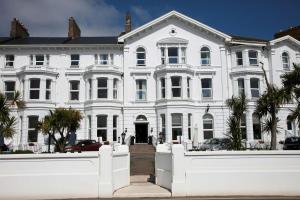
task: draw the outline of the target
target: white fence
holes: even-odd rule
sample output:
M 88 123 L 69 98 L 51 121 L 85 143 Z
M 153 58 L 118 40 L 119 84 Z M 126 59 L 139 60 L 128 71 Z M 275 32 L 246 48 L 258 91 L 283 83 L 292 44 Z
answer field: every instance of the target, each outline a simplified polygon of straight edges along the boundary
M 113 152 L 111 146 L 105 145 L 100 148 L 98 152 L 69 153 L 63 154 L 34 154 L 12 155 L 0 155 L 0 199 L 50 199 L 73 198 L 87 198 L 112 197 L 113 191 L 118 188 L 123 187 L 129 184 L 129 159 L 128 147 L 126 146 L 119 149 L 119 151 Z M 128 164 L 126 167 L 123 167 L 119 170 L 117 165 L 121 162 Z
M 163 145 L 159 144 L 158 144 L 156 149 L 155 160 L 155 168 L 156 180 L 156 184 L 162 187 L 166 188 L 170 190 L 171 189 L 172 177 L 172 158 L 171 151 L 164 143 Z
M 233 195 L 300 195 L 299 184 L 300 186 L 300 151 L 224 151 L 202 152 L 185 152 L 183 145 L 173 145 L 171 153 L 156 153 L 156 166 L 157 184 L 167 188 L 171 181 L 171 186 L 172 196 L 210 196 Z M 167 171 L 171 168 L 165 163 L 170 163 L 168 159 L 172 159 L 171 172 Z M 161 180 L 171 173 L 171 178 L 164 181 Z

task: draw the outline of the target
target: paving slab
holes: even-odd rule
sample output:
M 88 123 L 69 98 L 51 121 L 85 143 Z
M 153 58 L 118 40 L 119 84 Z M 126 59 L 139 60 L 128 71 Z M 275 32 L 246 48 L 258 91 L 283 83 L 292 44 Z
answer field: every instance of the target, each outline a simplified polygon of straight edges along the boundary
M 113 197 L 123 198 L 146 197 L 171 197 L 171 192 L 168 190 L 152 183 L 148 182 L 139 182 L 135 183 L 131 183 L 130 186 L 125 187 L 118 190 L 114 193 Z

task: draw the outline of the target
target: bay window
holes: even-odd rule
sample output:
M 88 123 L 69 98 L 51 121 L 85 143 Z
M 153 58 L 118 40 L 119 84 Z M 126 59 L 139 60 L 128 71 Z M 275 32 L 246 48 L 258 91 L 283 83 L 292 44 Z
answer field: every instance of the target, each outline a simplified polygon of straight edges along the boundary
M 188 139 L 191 140 L 191 136 L 192 124 L 192 115 L 190 112 L 188 115 Z
M 28 140 L 29 144 L 31 142 L 37 142 L 38 136 L 38 132 L 36 128 L 38 123 L 38 118 L 40 117 L 36 116 L 28 116 Z
M 258 98 L 259 96 L 260 91 L 259 84 L 259 79 L 257 78 L 251 78 L 250 80 L 251 96 L 253 98 Z
M 171 64 L 177 64 L 178 62 L 178 48 L 176 47 L 169 47 L 168 50 L 168 63 Z
M 118 79 L 114 78 L 116 79 L 113 79 L 113 99 L 117 99 L 118 97 Z
M 191 78 L 189 77 L 187 77 L 187 98 L 190 98 L 190 90 Z
M 161 78 L 160 80 L 161 84 L 161 98 L 164 99 L 165 97 L 165 78 Z
M 252 116 L 253 126 L 253 133 L 254 139 L 259 140 L 262 138 L 261 133 L 261 124 L 259 116 L 257 114 L 253 114 Z
M 50 100 L 51 98 L 51 83 L 52 83 L 51 79 L 46 79 L 46 89 L 45 98 L 46 100 Z
M 117 141 L 117 129 L 118 125 L 117 121 L 118 119 L 118 115 L 113 115 L 113 141 Z
M 238 81 L 238 95 L 240 96 L 245 95 L 245 90 L 244 79 L 243 78 L 239 78 Z

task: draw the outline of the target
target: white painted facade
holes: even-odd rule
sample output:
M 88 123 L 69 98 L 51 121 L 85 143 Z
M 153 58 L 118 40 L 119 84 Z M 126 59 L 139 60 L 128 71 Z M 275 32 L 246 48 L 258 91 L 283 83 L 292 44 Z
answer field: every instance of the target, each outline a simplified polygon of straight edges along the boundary
M 172 11 L 118 38 L 119 44 L 59 45 L 0 45 L 0 89 L 5 92 L 5 81 L 15 81 L 15 90 L 21 90 L 26 104 L 26 109 L 14 113 L 18 118 L 17 133 L 12 141 L 14 145 L 28 145 L 29 116 L 38 116 L 40 121 L 50 110 L 59 107 L 71 107 L 80 110 L 84 117 L 77 133 L 79 139 L 89 138 L 97 139 L 97 130 L 107 130 L 107 140 L 112 141 L 114 129 L 116 134 L 115 141 L 126 130 L 126 134 L 136 136 L 136 124 L 148 123 L 146 136 L 152 135 L 158 137 L 159 132 L 166 132 L 166 142 L 170 142 L 176 138 L 171 136 L 173 130 L 181 131 L 184 141 L 191 140 L 197 131 L 199 143 L 204 140 L 204 135 L 211 137 L 223 137 L 227 130 L 227 120 L 229 112 L 225 104 L 226 99 L 239 94 L 238 80 L 243 78 L 246 97 L 250 100 L 248 110 L 246 114 L 246 132 L 248 141 L 269 140 L 267 134 L 262 134 L 261 138 L 254 136 L 252 115 L 255 108 L 255 100 L 251 93 L 262 94 L 266 88 L 260 62 L 263 63 L 271 82 L 280 85 L 280 75 L 285 72 L 282 55 L 287 51 L 290 70 L 293 63 L 300 63 L 300 42 L 289 36 L 269 41 L 238 40 L 177 12 Z M 278 138 L 283 139 L 286 133 L 299 134 L 294 123 L 293 130 L 287 130 L 287 117 L 294 104 L 288 104 L 283 106 L 279 114 L 281 129 Z M 33 77 L 40 80 L 39 89 L 39 99 L 30 100 L 30 81 Z M 40 66 L 31 63 L 30 56 L 39 54 L 49 55 L 49 61 Z M 75 93 L 79 91 L 79 100 L 70 100 L 70 81 L 79 81 L 79 88 L 73 88 Z M 95 54 L 108 54 L 108 64 L 95 64 Z M 71 54 L 80 54 L 79 67 L 71 66 Z M 209 59 L 203 59 L 205 64 L 201 64 L 201 50 L 205 46 L 209 51 Z M 6 55 L 14 55 L 13 68 L 6 67 Z M 102 127 L 97 126 L 97 122 L 102 115 L 107 116 L 107 123 Z M 50 99 L 46 99 L 46 91 L 47 79 L 51 80 Z M 98 87 L 98 78 L 107 78 L 107 87 Z M 39 132 L 36 143 L 43 144 L 45 138 Z M 98 98 L 99 91 L 107 90 L 107 98 Z M 237 52 L 241 52 L 243 64 L 237 65 Z M 145 60 L 136 58 L 138 53 L 141 57 L 141 48 L 145 49 Z M 256 52 L 257 58 L 249 59 L 250 52 Z M 176 86 L 174 77 L 180 77 L 180 85 Z M 177 58 L 170 55 L 173 50 L 178 52 Z M 179 91 L 180 96 L 175 98 L 173 92 Z M 160 83 L 163 77 L 165 81 L 165 87 Z M 162 88 L 166 88 L 164 98 L 162 94 Z M 163 123 L 162 115 L 165 115 L 165 126 Z M 136 83 L 142 80 L 139 89 Z M 210 83 L 201 83 L 211 79 Z M 212 97 L 203 97 L 209 93 Z M 172 118 L 175 123 L 172 128 Z M 205 131 L 204 121 L 207 127 Z

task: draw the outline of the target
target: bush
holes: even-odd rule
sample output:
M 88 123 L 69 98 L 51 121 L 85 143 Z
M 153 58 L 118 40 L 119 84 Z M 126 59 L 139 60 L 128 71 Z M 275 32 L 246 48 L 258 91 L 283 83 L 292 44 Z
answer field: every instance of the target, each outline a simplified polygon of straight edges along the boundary
M 33 154 L 33 151 L 29 150 L 17 150 L 11 153 L 15 154 Z

